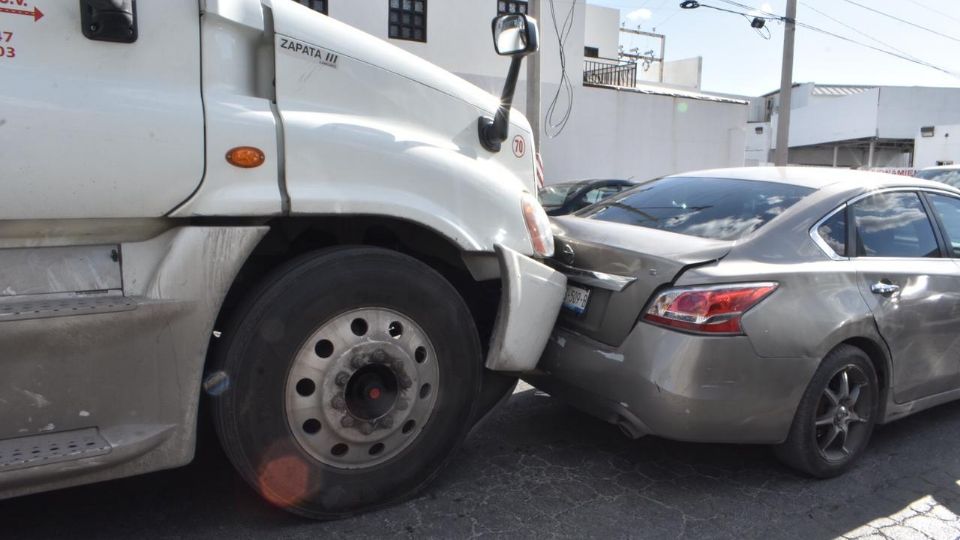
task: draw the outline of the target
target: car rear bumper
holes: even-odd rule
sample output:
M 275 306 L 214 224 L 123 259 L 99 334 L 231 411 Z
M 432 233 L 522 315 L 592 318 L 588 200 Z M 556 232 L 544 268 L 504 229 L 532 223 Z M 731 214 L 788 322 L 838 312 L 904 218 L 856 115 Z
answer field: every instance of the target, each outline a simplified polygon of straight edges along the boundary
M 486 361 L 486 368 L 496 371 L 523 372 L 534 369 L 543 351 L 555 322 L 565 293 L 566 276 L 533 259 L 501 245 L 496 245 L 496 251 L 499 262 L 502 285 L 501 301 Z
M 683 441 L 775 444 L 785 440 L 800 399 L 818 364 L 817 360 L 804 358 L 764 358 L 757 356 L 747 337 L 716 337 L 685 334 L 645 323 L 638 323 L 621 347 L 613 348 L 560 328 L 553 332 L 536 372 L 523 376 L 525 380 L 551 394 L 599 418 L 619 425 L 630 436 L 650 434 Z

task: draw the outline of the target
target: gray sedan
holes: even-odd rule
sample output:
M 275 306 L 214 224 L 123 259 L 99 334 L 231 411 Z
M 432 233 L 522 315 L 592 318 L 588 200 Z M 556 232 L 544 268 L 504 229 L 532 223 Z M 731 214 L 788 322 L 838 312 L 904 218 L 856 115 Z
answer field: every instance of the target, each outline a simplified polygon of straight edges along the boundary
M 960 205 L 960 191 L 940 183 L 875 173 L 815 168 L 746 168 L 708 171 L 663 178 L 612 197 L 573 216 L 554 218 L 557 249 L 553 264 L 568 275 L 569 285 L 561 317 L 536 372 L 526 378 L 534 385 L 614 424 L 633 437 L 650 434 L 686 441 L 772 444 L 784 462 L 819 478 L 841 474 L 864 451 L 874 426 L 960 397 Z

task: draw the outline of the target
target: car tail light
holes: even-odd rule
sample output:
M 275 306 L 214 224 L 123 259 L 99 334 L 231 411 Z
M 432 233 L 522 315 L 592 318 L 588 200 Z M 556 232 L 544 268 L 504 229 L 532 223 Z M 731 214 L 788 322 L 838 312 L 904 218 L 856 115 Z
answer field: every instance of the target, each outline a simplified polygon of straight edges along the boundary
M 674 288 L 661 292 L 650 305 L 643 317 L 647 322 L 691 332 L 720 335 L 742 335 L 741 316 L 769 295 L 778 287 L 778 283 L 764 282 L 711 286 Z
M 537 199 L 528 193 L 524 193 L 521 200 L 522 211 L 525 224 L 531 239 L 532 246 L 536 254 L 544 258 L 551 257 L 554 252 L 554 243 L 553 236 L 549 219 L 546 213 Z

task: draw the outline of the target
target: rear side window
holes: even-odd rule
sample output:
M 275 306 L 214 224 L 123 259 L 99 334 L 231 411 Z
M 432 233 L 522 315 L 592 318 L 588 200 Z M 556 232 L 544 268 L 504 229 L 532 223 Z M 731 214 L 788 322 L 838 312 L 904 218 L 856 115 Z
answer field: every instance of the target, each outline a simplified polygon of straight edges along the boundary
M 952 197 L 930 193 L 926 194 L 932 204 L 935 212 L 939 218 L 947 237 L 947 242 L 950 249 L 952 258 L 960 258 L 960 199 Z
M 814 190 L 806 187 L 772 182 L 696 177 L 669 177 L 647 183 L 604 201 L 584 211 L 583 217 L 669 231 L 699 237 L 722 240 L 736 240 L 755 231 Z
M 857 234 L 857 256 L 874 257 L 910 257 L 914 258 L 939 257 L 939 249 L 931 223 L 917 194 L 910 192 L 893 192 L 873 195 L 856 202 L 852 205 Z
M 847 257 L 847 238 L 846 209 L 844 208 L 833 215 L 821 223 L 817 230 L 817 234 L 830 248 L 835 254 L 843 257 Z

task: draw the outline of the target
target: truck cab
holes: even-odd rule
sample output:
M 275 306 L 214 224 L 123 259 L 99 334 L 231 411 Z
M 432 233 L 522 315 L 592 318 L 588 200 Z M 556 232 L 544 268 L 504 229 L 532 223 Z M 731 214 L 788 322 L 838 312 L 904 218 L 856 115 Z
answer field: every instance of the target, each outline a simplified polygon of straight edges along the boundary
M 0 17 L 0 147 L 3 195 L 0 204 L 0 499 L 185 465 L 194 455 L 200 398 L 207 399 L 221 444 L 238 471 L 267 501 L 315 519 L 337 517 L 404 499 L 432 478 L 482 416 L 511 391 L 519 374 L 534 369 L 559 309 L 566 279 L 539 261 L 553 253 L 549 222 L 536 197 L 536 164 L 530 125 L 510 107 L 511 76 L 500 99 L 409 53 L 288 0 L 91 0 L 8 4 Z M 522 57 L 536 50 L 536 22 L 524 15 L 507 15 L 493 21 L 496 50 L 511 57 L 512 85 Z

